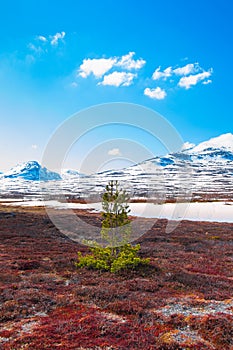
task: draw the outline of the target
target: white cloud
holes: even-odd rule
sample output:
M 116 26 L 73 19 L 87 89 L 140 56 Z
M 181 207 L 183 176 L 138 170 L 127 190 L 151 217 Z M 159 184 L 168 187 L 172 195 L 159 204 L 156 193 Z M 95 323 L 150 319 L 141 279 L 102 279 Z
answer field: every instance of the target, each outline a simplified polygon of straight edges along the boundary
M 213 82 L 211 81 L 213 80 L 209 79 L 207 80 L 202 82 L 202 84 L 207 85 Z
M 116 67 L 126 70 L 137 70 L 141 68 L 146 62 L 146 61 L 142 59 L 134 60 L 133 57 L 135 54 L 135 52 L 129 52 L 129 53 L 123 56 L 119 57 L 115 57 L 95 59 L 89 59 L 91 58 L 84 59 L 82 63 L 79 68 L 78 73 L 82 78 L 86 78 L 91 74 L 93 74 L 96 78 L 100 78 L 106 73 L 113 68 Z
M 57 45 L 59 40 L 62 40 L 65 36 L 66 34 L 63 30 L 60 34 L 58 31 L 55 35 L 51 36 L 50 37 L 51 41 L 50 42 L 52 46 L 56 46 Z
M 173 72 L 174 74 L 184 76 L 194 72 L 198 71 L 199 67 L 197 63 L 193 64 L 194 63 L 189 63 L 191 64 L 188 64 L 182 67 L 179 67 L 173 70 Z
M 167 67 L 164 71 L 160 71 L 161 67 L 158 67 L 154 72 L 152 76 L 153 81 L 154 80 L 157 80 L 161 78 L 166 79 L 172 75 L 172 67 Z
M 97 85 L 107 85 L 119 87 L 120 86 L 128 86 L 132 84 L 133 80 L 137 75 L 137 74 L 130 73 L 124 72 L 114 72 L 112 73 L 104 76 L 104 80 Z
M 37 54 L 40 54 L 44 52 L 44 50 L 39 46 L 37 46 L 31 43 L 29 43 L 28 46 L 29 49 L 33 51 Z
M 34 144 L 30 147 L 33 149 L 37 149 L 38 147 L 38 145 Z
M 212 74 L 212 69 L 211 69 L 207 72 L 202 68 L 201 68 L 197 62 L 195 63 L 191 63 L 184 65 L 186 66 L 179 67 L 174 69 L 170 66 L 165 69 L 161 71 L 161 67 L 158 67 L 154 72 L 151 79 L 156 80 L 161 79 L 166 80 L 170 77 L 177 76 L 182 76 L 178 83 L 178 86 L 187 88 L 188 90 L 191 86 L 192 85 L 196 85 L 198 82 L 207 78 Z M 206 81 L 202 84 L 207 84 L 213 82 L 211 81 Z M 196 73 L 198 74 L 193 74 Z
M 115 156 L 121 156 L 121 152 L 120 152 L 119 148 L 114 148 L 108 151 L 108 155 Z
M 98 83 L 98 85 L 107 85 L 119 87 L 120 86 L 130 86 L 137 74 L 128 71 L 134 70 L 135 71 L 141 69 L 146 64 L 145 60 L 141 58 L 136 60 L 134 58 L 135 52 L 132 51 L 125 55 L 106 58 L 94 59 L 89 59 L 91 58 L 84 59 L 77 72 L 77 74 L 83 78 L 87 78 L 89 75 L 93 74 L 95 78 L 103 80 Z M 161 79 L 174 86 L 176 85 L 183 88 L 188 89 L 192 86 L 196 85 L 199 81 L 206 85 L 212 82 L 209 78 L 212 73 L 212 68 L 206 71 L 196 62 L 194 63 L 188 63 L 182 66 L 174 68 L 170 66 L 161 71 L 161 65 L 153 72 L 152 77 L 154 81 Z M 147 88 L 144 90 L 144 94 L 149 97 L 155 99 L 164 99 L 167 95 L 166 91 L 159 87 L 154 88 Z
M 118 62 L 114 65 L 120 67 L 121 67 L 127 70 L 136 69 L 136 70 L 140 69 L 145 65 L 146 61 L 140 58 L 140 59 L 135 60 L 132 58 L 135 54 L 135 52 L 130 52 L 126 55 L 125 55 L 118 59 Z
M 186 89 L 190 89 L 192 85 L 193 86 L 194 86 L 199 82 L 205 79 L 210 77 L 211 75 L 212 70 L 208 71 L 204 71 L 204 72 L 193 75 L 185 76 L 180 79 L 178 83 L 178 86 L 182 87 Z
M 47 42 L 47 38 L 44 36 L 40 35 L 36 37 L 37 39 L 43 42 Z
M 35 56 L 40 56 L 49 52 L 49 46 L 57 46 L 59 40 L 62 40 L 65 36 L 65 32 L 60 32 L 62 33 L 56 33 L 56 34 L 52 36 L 50 35 L 47 39 L 45 36 L 39 35 L 35 37 L 33 41 L 28 44 L 27 46 L 30 50 L 34 52 Z
M 84 59 L 82 64 L 80 65 L 79 74 L 82 78 L 86 78 L 88 76 L 92 73 L 95 77 L 99 78 L 101 77 L 113 67 L 117 60 L 116 58 L 112 58 L 106 59 L 102 58 L 100 59 Z
M 153 99 L 158 99 L 160 100 L 165 98 L 167 94 L 165 90 L 164 90 L 159 87 L 153 89 L 147 88 L 144 90 L 144 95 L 145 95 Z
M 162 71 L 161 72 L 161 67 L 158 67 L 154 72 L 152 76 L 152 79 L 155 80 L 161 79 L 161 78 L 165 80 L 173 75 L 178 75 L 183 76 L 187 75 L 191 73 L 197 72 L 201 69 L 200 68 L 198 65 L 198 63 L 191 63 L 179 68 L 174 69 L 170 66 L 165 69 Z
M 30 43 L 28 44 L 28 48 L 34 51 L 38 50 L 37 49 L 37 48 L 34 44 Z

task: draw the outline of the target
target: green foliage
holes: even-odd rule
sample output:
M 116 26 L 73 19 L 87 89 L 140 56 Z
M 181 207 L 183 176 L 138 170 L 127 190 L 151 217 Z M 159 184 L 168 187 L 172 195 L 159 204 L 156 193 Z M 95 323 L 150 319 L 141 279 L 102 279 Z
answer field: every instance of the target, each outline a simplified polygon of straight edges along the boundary
M 131 233 L 131 223 L 128 217 L 130 211 L 128 203 L 129 197 L 127 193 L 121 189 L 119 189 L 118 182 L 110 181 L 102 198 L 102 206 L 103 210 L 102 217 L 103 218 L 101 232 L 101 238 L 107 242 L 106 248 L 101 246 L 95 242 L 91 242 L 92 247 L 90 249 L 92 254 L 89 254 L 84 256 L 78 251 L 78 261 L 75 266 L 78 268 L 86 267 L 90 269 L 94 269 L 113 272 L 115 273 L 121 270 L 134 269 L 142 265 L 145 265 L 149 263 L 149 259 L 143 259 L 138 256 L 138 252 L 140 249 L 140 245 L 133 246 L 127 242 L 129 241 Z
M 143 259 L 139 257 L 137 253 L 140 249 L 140 245 L 139 244 L 133 247 L 131 244 L 127 244 L 120 248 L 120 249 L 116 258 L 112 262 L 110 271 L 113 272 L 117 272 L 121 270 L 129 269 L 133 269 L 142 265 L 146 265 L 149 264 L 149 259 Z
M 90 248 L 92 253 L 84 256 L 78 251 L 78 261 L 75 266 L 78 268 L 88 267 L 86 268 L 113 272 L 115 273 L 121 270 L 134 269 L 140 266 L 145 265 L 149 263 L 149 259 L 143 259 L 138 256 L 138 252 L 140 248 L 140 245 L 133 246 L 130 244 L 126 244 L 123 246 L 117 248 L 113 255 L 111 247 L 105 247 L 98 246 Z
M 123 190 L 119 188 L 118 181 L 110 181 L 108 185 L 106 186 L 106 190 L 102 198 L 102 206 L 103 210 L 102 215 L 103 220 L 102 223 L 101 236 L 108 244 L 112 248 L 126 244 L 129 240 L 131 235 L 131 223 L 128 217 L 130 211 L 128 203 L 129 197 L 127 193 Z

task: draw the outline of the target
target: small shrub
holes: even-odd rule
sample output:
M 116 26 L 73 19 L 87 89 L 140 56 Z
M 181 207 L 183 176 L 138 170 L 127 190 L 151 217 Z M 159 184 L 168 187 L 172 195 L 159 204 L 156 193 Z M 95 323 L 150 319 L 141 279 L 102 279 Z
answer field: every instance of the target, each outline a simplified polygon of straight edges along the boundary
M 88 267 L 86 268 L 113 272 L 115 273 L 121 270 L 134 269 L 140 266 L 149 264 L 149 259 L 144 259 L 140 258 L 137 254 L 139 249 L 140 249 L 140 245 L 133 246 L 130 244 L 125 244 L 124 246 L 118 247 L 116 251 L 112 255 L 112 249 L 109 247 L 103 247 L 99 246 L 90 248 L 92 253 L 84 256 L 78 251 L 78 261 L 75 266 L 78 268 Z

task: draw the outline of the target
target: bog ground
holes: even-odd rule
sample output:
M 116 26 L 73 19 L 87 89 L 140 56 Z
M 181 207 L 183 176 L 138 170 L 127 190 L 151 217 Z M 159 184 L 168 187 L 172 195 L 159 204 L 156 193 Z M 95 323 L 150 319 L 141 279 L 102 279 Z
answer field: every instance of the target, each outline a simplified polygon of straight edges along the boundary
M 141 245 L 141 256 L 151 258 L 150 266 L 145 269 L 117 274 L 87 270 L 77 270 L 74 265 L 78 251 L 86 252 L 87 248 L 71 241 L 54 227 L 42 209 L 36 208 L 14 208 L 0 207 L 0 281 L 1 291 L 0 322 L 0 349 L 8 350 L 17 349 L 143 349 L 233 349 L 233 224 L 184 221 L 170 234 L 165 233 L 166 220 L 160 220 L 138 241 Z M 101 220 L 98 214 L 78 210 L 76 214 L 95 225 L 101 225 Z

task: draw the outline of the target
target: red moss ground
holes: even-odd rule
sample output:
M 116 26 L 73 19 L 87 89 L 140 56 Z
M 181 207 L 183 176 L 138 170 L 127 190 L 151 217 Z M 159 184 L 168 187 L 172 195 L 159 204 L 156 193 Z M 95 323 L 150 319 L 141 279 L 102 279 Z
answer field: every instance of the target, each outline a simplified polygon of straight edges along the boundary
M 54 227 L 42 209 L 5 208 L 0 207 L 0 349 L 7 350 L 32 349 L 36 350 L 43 349 L 161 349 L 210 349 L 233 350 L 233 224 L 194 222 L 184 221 L 170 234 L 165 233 L 166 220 L 158 220 L 150 231 L 138 240 L 141 245 L 141 256 L 151 258 L 150 266 L 139 271 L 133 271 L 116 275 L 105 272 L 85 270 L 76 270 L 74 265 L 78 251 L 86 252 L 87 248 L 69 240 Z M 90 222 L 100 224 L 99 215 L 78 211 L 79 216 Z

